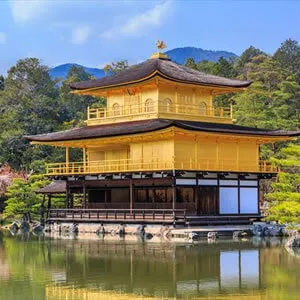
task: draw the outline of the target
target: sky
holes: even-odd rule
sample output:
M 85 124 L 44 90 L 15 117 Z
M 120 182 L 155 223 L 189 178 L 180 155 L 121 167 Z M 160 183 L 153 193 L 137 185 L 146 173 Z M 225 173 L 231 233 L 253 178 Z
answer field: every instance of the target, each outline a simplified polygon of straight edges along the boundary
M 132 63 L 137 63 L 146 59 L 156 51 L 155 44 L 157 39 L 163 40 L 168 45 L 168 50 L 179 47 L 190 46 L 213 50 L 226 50 L 240 55 L 250 44 L 272 55 L 284 40 L 290 38 L 300 41 L 300 0 L 289 1 L 269 0 L 252 1 L 238 0 L 234 1 L 170 0 L 151 1 L 141 0 L 136 1 L 102 0 L 20 0 L 16 1 L 8 0 L 0 0 L 0 74 L 5 75 L 8 69 L 20 59 L 27 57 L 36 57 L 50 67 L 65 63 L 76 63 L 90 67 L 102 67 L 111 62 L 124 59 Z

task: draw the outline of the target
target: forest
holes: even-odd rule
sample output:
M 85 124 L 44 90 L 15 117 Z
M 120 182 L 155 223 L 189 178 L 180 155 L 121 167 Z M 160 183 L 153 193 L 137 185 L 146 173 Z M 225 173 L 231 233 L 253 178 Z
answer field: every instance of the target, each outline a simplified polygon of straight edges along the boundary
M 81 96 L 70 93 L 69 83 L 90 79 L 92 77 L 79 67 L 71 67 L 66 80 L 54 80 L 48 75 L 49 67 L 42 64 L 38 58 L 26 58 L 20 60 L 10 68 L 5 76 L 0 76 L 0 196 L 14 207 L 10 214 L 16 213 L 16 208 L 19 197 L 15 197 L 16 188 L 8 178 L 17 178 L 18 184 L 25 182 L 31 191 L 38 186 L 44 184 L 48 181 L 27 180 L 28 175 L 43 174 L 45 163 L 50 162 L 64 160 L 64 150 L 58 148 L 43 146 L 32 146 L 25 140 L 23 136 L 62 130 L 84 125 L 86 117 L 86 110 L 88 106 L 100 106 L 105 104 L 105 100 L 89 96 Z M 236 124 L 270 129 L 299 130 L 300 118 L 300 46 L 297 40 L 286 39 L 272 55 L 252 46 L 248 48 L 237 58 L 233 60 L 227 60 L 221 57 L 217 62 L 204 61 L 196 62 L 192 57 L 186 60 L 186 66 L 203 72 L 226 77 L 252 81 L 253 83 L 247 91 L 241 93 L 215 97 L 214 101 L 216 106 L 226 106 L 232 102 Z M 266 199 L 270 201 L 269 210 L 269 220 L 277 220 L 290 223 L 300 223 L 300 150 L 299 141 L 292 143 L 278 143 L 274 145 L 268 145 L 261 148 L 262 159 L 270 159 L 275 164 L 281 166 L 282 171 L 276 181 L 271 185 L 266 185 Z M 127 61 L 119 61 L 106 66 L 106 70 L 113 73 L 129 67 Z M 39 200 L 36 195 L 32 204 L 33 208 Z M 75 160 L 78 153 L 74 150 L 71 154 Z

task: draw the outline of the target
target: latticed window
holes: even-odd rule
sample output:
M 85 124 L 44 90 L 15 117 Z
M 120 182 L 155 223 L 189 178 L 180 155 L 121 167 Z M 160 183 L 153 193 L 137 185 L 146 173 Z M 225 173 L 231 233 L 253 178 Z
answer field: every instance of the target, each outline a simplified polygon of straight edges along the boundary
M 171 99 L 169 98 L 165 98 L 163 101 L 163 111 L 166 112 L 172 112 L 173 110 L 173 104 Z
M 202 115 L 207 115 L 207 104 L 205 102 L 201 102 L 199 105 L 199 114 Z
M 145 103 L 145 112 L 153 112 L 154 110 L 154 103 L 152 99 L 150 98 L 146 100 Z
M 118 103 L 114 103 L 116 104 L 113 104 L 112 109 L 112 115 L 115 116 L 119 116 L 120 114 L 120 105 Z

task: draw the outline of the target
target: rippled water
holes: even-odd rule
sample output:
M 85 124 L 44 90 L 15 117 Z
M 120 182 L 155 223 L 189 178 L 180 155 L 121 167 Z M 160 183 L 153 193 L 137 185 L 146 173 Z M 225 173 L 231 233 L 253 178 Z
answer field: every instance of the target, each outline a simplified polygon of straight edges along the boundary
M 300 257 L 288 252 L 279 239 L 262 240 L 258 239 L 251 239 L 247 241 L 219 240 L 215 243 L 210 244 L 205 241 L 196 244 L 164 242 L 144 242 L 137 240 L 96 239 L 92 240 L 70 240 L 42 238 L 31 236 L 20 236 L 12 237 L 9 233 L 0 231 L 0 300 L 21 299 L 53 300 L 70 299 L 199 299 L 300 299 Z

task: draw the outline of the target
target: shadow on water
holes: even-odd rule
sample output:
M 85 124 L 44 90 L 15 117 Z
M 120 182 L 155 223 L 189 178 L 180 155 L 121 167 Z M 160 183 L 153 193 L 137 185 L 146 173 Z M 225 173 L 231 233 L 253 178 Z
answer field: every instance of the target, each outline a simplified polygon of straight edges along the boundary
M 102 299 L 116 299 L 122 295 L 122 299 L 132 299 L 140 296 L 154 298 L 187 298 L 218 297 L 242 299 L 250 296 L 260 300 L 262 295 L 268 299 L 297 299 L 300 283 L 300 258 L 290 255 L 283 246 L 282 240 L 275 238 L 264 239 L 256 238 L 241 241 L 227 240 L 218 240 L 210 245 L 207 241 L 202 241 L 196 244 L 162 242 L 158 243 L 120 239 L 79 240 L 74 237 L 70 239 L 49 239 L 43 235 L 37 236 L 30 234 L 11 237 L 9 233 L 0 232 L 0 299 Z

